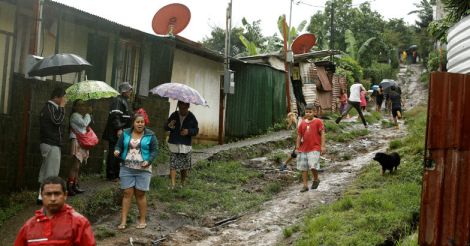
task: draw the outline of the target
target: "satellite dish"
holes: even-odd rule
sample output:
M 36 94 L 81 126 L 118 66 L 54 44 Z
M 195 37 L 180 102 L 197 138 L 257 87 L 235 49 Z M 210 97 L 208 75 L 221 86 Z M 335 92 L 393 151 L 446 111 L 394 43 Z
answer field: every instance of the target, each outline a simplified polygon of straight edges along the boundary
M 314 34 L 309 33 L 305 33 L 297 37 L 293 42 L 291 48 L 294 54 L 300 54 L 307 53 L 316 43 L 316 38 Z
M 155 33 L 161 35 L 175 35 L 181 32 L 188 24 L 190 20 L 191 14 L 189 8 L 182 4 L 177 3 L 173 3 L 165 6 L 158 10 L 154 16 L 152 22 L 152 27 Z

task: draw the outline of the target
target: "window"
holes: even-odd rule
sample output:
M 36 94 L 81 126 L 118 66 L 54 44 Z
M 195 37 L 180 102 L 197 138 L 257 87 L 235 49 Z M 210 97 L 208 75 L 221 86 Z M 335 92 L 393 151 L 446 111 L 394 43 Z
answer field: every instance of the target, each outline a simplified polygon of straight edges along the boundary
M 127 40 L 121 40 L 119 45 L 116 62 L 116 77 L 115 81 L 116 85 L 117 85 L 123 82 L 130 82 L 133 86 L 135 91 L 137 91 L 137 85 L 139 73 L 140 63 L 140 53 L 141 47 L 134 42 Z
M 0 2 L 0 10 L 3 12 L 0 16 L 0 114 L 4 114 L 8 113 L 9 104 L 12 79 L 12 68 L 13 70 L 12 64 L 14 41 L 14 32 L 13 34 L 15 15 L 16 12 L 15 7 L 17 6 L 6 3 Z

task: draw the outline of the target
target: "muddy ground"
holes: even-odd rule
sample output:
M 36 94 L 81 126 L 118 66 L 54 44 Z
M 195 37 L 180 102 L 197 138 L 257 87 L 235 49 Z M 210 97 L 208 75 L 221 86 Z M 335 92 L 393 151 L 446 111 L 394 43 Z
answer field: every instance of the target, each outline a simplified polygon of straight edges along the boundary
M 137 230 L 131 227 L 123 231 L 116 230 L 120 216 L 118 212 L 93 219 L 93 228 L 95 232 L 99 230 L 109 232 L 112 236 L 98 241 L 98 245 L 257 245 L 275 245 L 281 242 L 287 244 L 291 243 L 284 239 L 282 231 L 286 227 L 300 223 L 310 209 L 322 204 L 329 203 L 338 199 L 342 192 L 355 177 L 358 171 L 365 165 L 372 163 L 371 159 L 376 152 L 385 150 L 390 140 L 401 137 L 406 133 L 406 128 L 401 121 L 399 130 L 391 128 L 383 129 L 380 122 L 369 127 L 369 134 L 346 143 L 327 142 L 327 154 L 323 156 L 323 170 L 320 174 L 321 182 L 317 190 L 311 190 L 305 193 L 300 193 L 301 184 L 296 181 L 287 186 L 271 200 L 263 204 L 261 210 L 257 212 L 249 212 L 237 218 L 228 218 L 227 222 L 220 226 L 213 226 L 216 221 L 210 217 L 205 221 L 194 221 L 182 214 L 172 214 L 164 213 L 165 208 L 156 202 L 149 200 L 148 227 L 144 230 Z M 218 146 L 194 152 L 193 162 L 205 159 L 219 160 L 228 159 L 237 159 L 254 168 L 259 167 L 259 162 L 270 175 L 265 176 L 270 179 L 283 178 L 290 175 L 295 175 L 290 171 L 280 172 L 276 170 L 277 164 L 262 160 L 250 161 L 253 156 L 261 157 L 266 156 L 273 152 L 284 151 L 288 153 L 292 143 L 290 139 L 291 131 L 283 131 L 226 145 Z M 421 102 L 426 102 L 427 92 L 418 80 L 421 72 L 421 67 L 414 65 L 401 69 L 398 83 L 401 85 L 407 110 Z M 11 245 L 18 229 L 37 207 L 32 205 L 24 210 L 15 218 L 8 222 L 8 228 L 0 228 L 1 245 Z M 109 182 L 90 182 L 85 184 L 85 188 L 89 189 L 88 196 L 93 196 L 93 191 L 106 187 L 117 185 Z M 157 175 L 164 175 L 169 171 L 164 166 L 158 168 Z M 362 124 L 353 124 L 350 130 L 363 128 Z M 357 121 L 356 116 L 349 119 L 345 119 L 341 122 Z

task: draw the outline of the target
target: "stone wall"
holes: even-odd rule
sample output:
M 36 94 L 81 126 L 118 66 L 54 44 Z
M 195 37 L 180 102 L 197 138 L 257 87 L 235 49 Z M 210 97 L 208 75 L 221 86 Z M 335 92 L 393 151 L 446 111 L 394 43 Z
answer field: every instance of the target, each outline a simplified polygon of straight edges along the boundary
M 39 149 L 39 114 L 44 104 L 48 100 L 53 89 L 58 86 L 67 87 L 71 84 L 49 81 L 26 80 L 20 75 L 15 75 L 12 91 L 11 110 L 9 114 L 0 116 L 0 127 L 2 134 L 0 141 L 0 193 L 6 193 L 16 190 L 27 188 L 34 189 L 38 187 L 37 179 L 42 160 Z M 168 101 L 155 96 L 142 98 L 142 103 L 149 116 L 151 122 L 149 128 L 156 132 L 159 143 L 164 142 L 165 134 L 162 127 L 167 118 L 169 111 L 169 105 Z M 100 139 L 106 124 L 110 99 L 104 99 L 90 101 L 93 108 L 93 117 L 94 121 L 92 127 Z M 88 164 L 82 167 L 83 173 L 101 173 L 104 167 L 104 150 L 107 150 L 107 142 L 101 139 L 99 144 L 91 150 Z M 68 140 L 63 142 L 60 176 L 66 178 L 72 159 Z M 63 133 L 67 140 L 69 132 L 67 117 Z M 71 111 L 72 102 L 68 102 L 66 109 L 68 117 Z

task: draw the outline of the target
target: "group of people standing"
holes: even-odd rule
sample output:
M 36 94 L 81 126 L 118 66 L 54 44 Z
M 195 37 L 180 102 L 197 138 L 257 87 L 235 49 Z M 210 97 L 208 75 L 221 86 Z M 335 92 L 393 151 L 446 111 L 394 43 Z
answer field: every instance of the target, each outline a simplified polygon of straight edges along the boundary
M 38 240 L 47 245 L 63 240 L 73 245 L 96 245 L 87 219 L 73 210 L 70 206 L 65 204 L 66 196 L 71 196 L 84 192 L 79 186 L 78 181 L 80 166 L 86 163 L 89 156 L 89 149 L 82 146 L 76 135 L 87 133 L 93 123 L 91 106 L 81 100 L 74 100 L 69 122 L 69 135 L 71 151 L 73 162 L 68 175 L 67 182 L 60 178 L 59 174 L 62 155 L 61 150 L 64 139 L 63 126 L 66 116 L 65 108 L 67 101 L 65 90 L 61 88 L 55 88 L 40 113 L 40 149 L 42 157 L 42 162 L 38 179 L 40 186 L 37 204 L 44 206 L 23 227 L 18 235 L 15 245 L 27 245 Z M 147 226 L 146 222 L 147 204 L 146 193 L 150 188 L 150 183 L 152 175 L 152 165 L 158 153 L 158 141 L 153 131 L 148 128 L 149 119 L 144 109 L 139 105 L 130 109 L 129 102 L 133 88 L 130 83 L 126 82 L 119 85 L 119 95 L 112 100 L 106 125 L 102 138 L 108 141 L 108 153 L 106 163 L 106 178 L 111 181 L 119 181 L 123 193 L 121 219 L 118 229 L 127 229 L 127 218 L 132 197 L 135 196 L 139 212 L 139 219 L 136 229 L 143 229 Z M 181 185 L 185 185 L 191 165 L 192 137 L 199 133 L 198 122 L 194 114 L 189 111 L 190 104 L 178 100 L 178 110 L 170 115 L 163 127 L 169 134 L 168 144 L 170 152 L 170 188 L 174 189 L 176 185 L 176 172 L 180 170 L 181 180 Z M 51 231 L 51 223 L 55 223 L 60 220 L 68 229 L 58 228 Z M 65 235 L 63 231 L 72 231 Z M 48 233 L 53 235 L 43 235 Z

